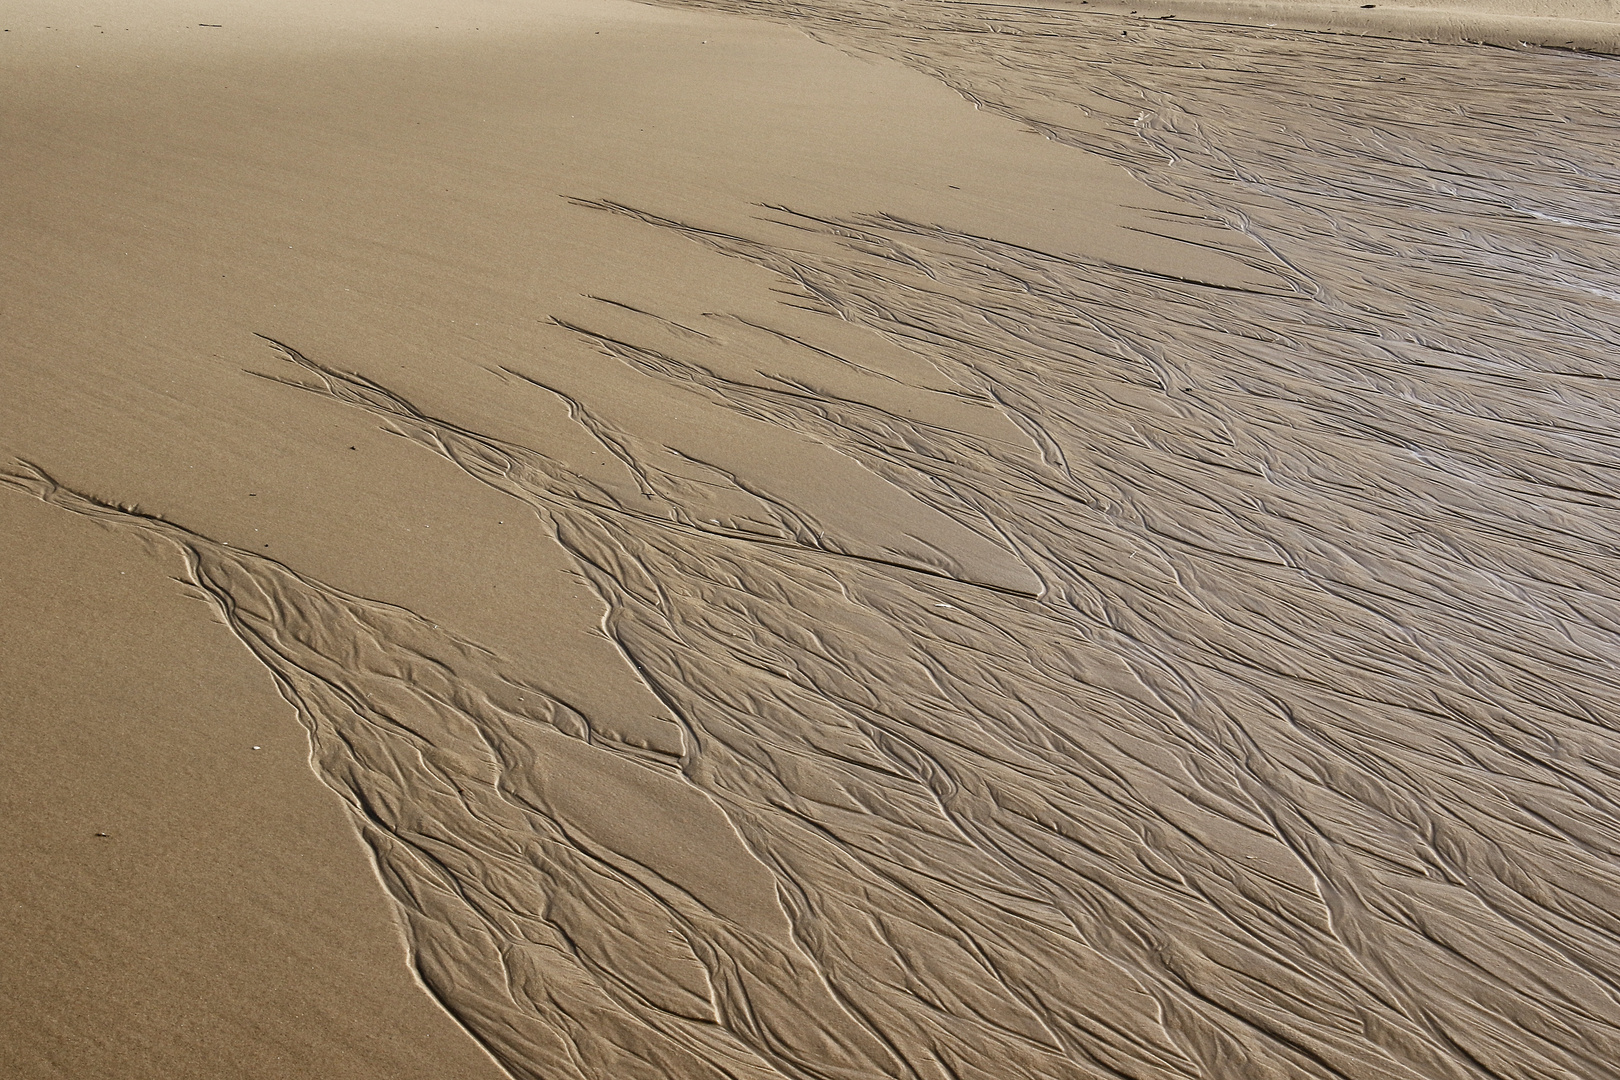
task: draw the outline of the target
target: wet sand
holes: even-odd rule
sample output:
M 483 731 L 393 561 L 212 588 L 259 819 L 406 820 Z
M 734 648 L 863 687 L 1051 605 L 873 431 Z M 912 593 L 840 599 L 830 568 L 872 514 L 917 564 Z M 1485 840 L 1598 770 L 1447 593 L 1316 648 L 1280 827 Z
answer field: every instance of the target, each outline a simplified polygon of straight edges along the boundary
M 1275 28 L 1240 4 L 1097 13 L 1080 4 L 558 3 L 325 7 L 43 5 L 4 17 L 0 233 L 0 530 L 7 867 L 5 1069 L 19 1076 L 1026 1077 L 1620 1076 L 1615 528 L 1616 166 L 1615 61 L 1574 51 L 1423 43 L 1419 37 L 1606 47 L 1594 5 L 1449 12 L 1295 4 Z

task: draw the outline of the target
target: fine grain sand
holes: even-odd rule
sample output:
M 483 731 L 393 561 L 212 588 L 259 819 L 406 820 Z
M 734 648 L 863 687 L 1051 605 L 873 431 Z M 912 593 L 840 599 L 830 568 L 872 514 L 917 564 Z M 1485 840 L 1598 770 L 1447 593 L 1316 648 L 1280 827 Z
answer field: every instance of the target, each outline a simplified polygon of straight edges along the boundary
M 1620 424 L 1620 60 L 1613 3 L 1356 4 L 701 0 L 351 3 L 13 3 L 0 12 L 0 932 L 0 1073 L 22 1077 L 905 1078 L 909 1080 L 1620 1077 L 1620 522 L 1615 506 Z

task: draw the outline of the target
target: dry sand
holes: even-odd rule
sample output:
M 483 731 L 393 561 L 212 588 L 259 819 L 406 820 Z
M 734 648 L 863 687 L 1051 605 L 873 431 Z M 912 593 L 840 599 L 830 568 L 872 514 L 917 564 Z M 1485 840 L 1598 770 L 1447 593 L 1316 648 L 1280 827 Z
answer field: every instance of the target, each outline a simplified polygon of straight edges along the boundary
M 1620 521 L 1613 512 L 1620 298 L 1614 61 L 1578 52 L 1427 44 L 1421 38 L 1613 49 L 1613 5 L 1094 4 L 590 2 L 327 4 L 12 4 L 0 17 L 0 744 L 6 819 L 0 1072 L 43 1076 L 602 1077 L 1595 1077 L 1620 1075 L 1620 738 Z

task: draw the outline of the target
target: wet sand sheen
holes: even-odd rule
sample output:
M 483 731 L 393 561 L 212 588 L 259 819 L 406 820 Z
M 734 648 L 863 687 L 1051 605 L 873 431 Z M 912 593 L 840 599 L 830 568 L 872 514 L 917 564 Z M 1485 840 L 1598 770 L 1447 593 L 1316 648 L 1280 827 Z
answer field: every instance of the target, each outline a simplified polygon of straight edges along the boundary
M 70 152 L 41 126 L 45 99 L 12 113 L 24 207 L 9 282 L 38 303 L 8 310 L 5 503 L 144 538 L 224 624 L 310 731 L 314 772 L 345 804 L 375 858 L 423 983 L 513 1075 L 907 1077 L 1615 1075 L 1616 1007 L 1613 477 L 1614 203 L 1610 61 L 1187 26 L 1109 21 L 1058 9 L 985 14 L 931 5 L 792 8 L 737 3 L 725 11 L 780 17 L 875 64 L 751 21 L 614 6 L 547 9 L 547 26 L 469 15 L 498 44 L 430 44 L 431 9 L 401 19 L 400 52 L 290 53 L 256 69 L 249 40 L 173 62 L 271 132 L 259 146 L 175 96 L 138 140 L 113 125 L 104 86 L 63 94 L 96 136 Z M 471 1075 L 474 1045 L 422 1042 L 440 1074 Z M 627 85 L 572 83 L 608 58 L 650 66 Z M 1266 93 L 1306 69 L 1332 72 L 1308 99 Z M 730 113 L 679 99 L 719 90 L 749 104 Z M 74 316 L 72 297 L 108 296 L 108 316 Z M 327 1075 L 362 1075 L 378 1058 L 333 1058 Z M 218 207 L 188 224 L 187 190 Z M 184 171 L 141 172 L 149 148 Z M 265 95 L 298 108 L 279 129 Z M 140 280 L 112 257 L 144 250 Z

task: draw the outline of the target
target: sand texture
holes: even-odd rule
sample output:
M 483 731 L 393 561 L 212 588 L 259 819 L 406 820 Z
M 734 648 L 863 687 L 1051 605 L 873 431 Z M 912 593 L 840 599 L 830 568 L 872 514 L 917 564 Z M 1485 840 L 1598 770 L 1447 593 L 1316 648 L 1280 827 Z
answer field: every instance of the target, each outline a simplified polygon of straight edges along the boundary
M 1034 5 L 990 5 L 981 0 L 945 0 L 980 8 L 983 14 L 998 6 L 1020 17 L 1033 10 L 1135 17 L 1143 21 L 1178 20 L 1214 27 L 1303 30 L 1378 39 L 1398 39 L 1451 44 L 1483 44 L 1509 48 L 1535 46 L 1611 54 L 1620 53 L 1620 6 L 1612 0 L 1405 0 L 1399 3 L 1361 3 L 1342 0 L 1164 0 L 1158 3 L 1135 3 L 1130 0 L 1044 0 Z
M 1620 61 L 1571 49 L 1485 47 L 1510 19 L 1537 21 L 1543 43 L 1602 48 L 1613 14 L 1594 3 L 1370 10 L 1298 3 L 1279 27 L 1235 4 L 1095 12 L 1086 5 L 742 0 L 255 8 L 161 1 L 131 9 L 38 6 L 0 32 L 0 554 L 0 742 L 8 771 L 0 937 L 27 942 L 3 968 L 0 1071 L 21 1077 L 519 1077 L 525 1080 L 1513 1080 L 1620 1077 L 1620 393 Z

